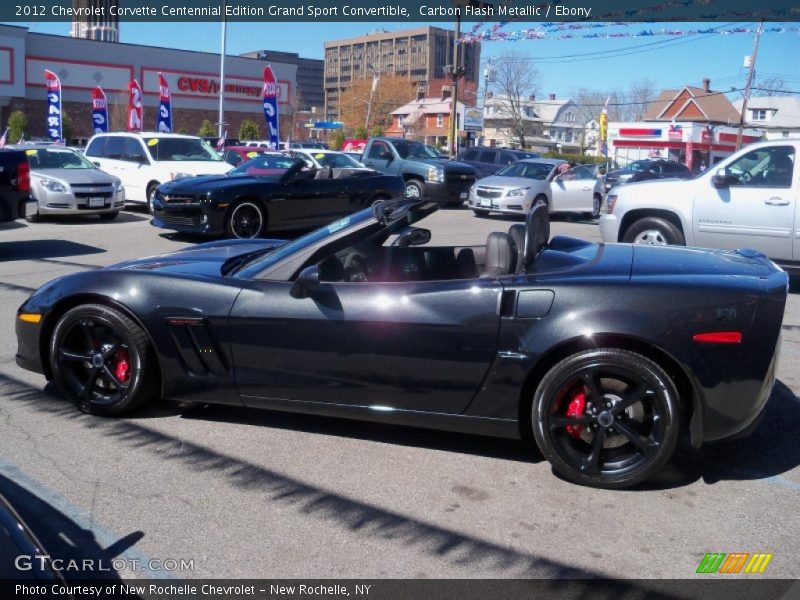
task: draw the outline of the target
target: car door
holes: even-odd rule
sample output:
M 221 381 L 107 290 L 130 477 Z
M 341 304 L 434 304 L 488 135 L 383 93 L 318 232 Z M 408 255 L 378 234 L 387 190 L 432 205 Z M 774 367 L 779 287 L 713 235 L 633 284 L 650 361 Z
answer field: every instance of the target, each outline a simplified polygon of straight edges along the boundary
M 270 213 L 285 226 L 292 228 L 304 228 L 326 224 L 349 212 L 349 197 L 344 180 L 326 178 L 316 179 L 313 172 L 303 171 L 281 183 L 270 201 L 272 205 Z M 327 170 L 317 171 L 320 176 L 328 175 Z
M 123 137 L 123 155 L 118 168 L 126 187 L 126 198 L 136 201 L 147 202 L 147 186 L 152 179 L 150 169 L 151 161 L 141 140 L 134 137 Z
M 368 153 L 365 154 L 363 163 L 367 166 L 379 171 L 386 173 L 392 172 L 391 165 L 394 161 L 394 152 L 388 143 L 379 140 L 375 140 L 371 145 Z
M 589 168 L 582 166 L 577 166 L 555 178 L 551 185 L 553 200 L 553 211 L 591 212 L 593 195 L 596 179 Z
M 715 169 L 696 180 L 693 221 L 695 245 L 704 247 L 730 249 L 746 247 L 757 250 L 776 260 L 792 260 L 796 225 L 795 221 L 798 198 L 798 173 L 795 148 L 789 144 L 756 148 L 725 165 L 724 169 Z M 714 187 L 712 180 L 716 174 L 723 175 L 728 182 L 722 187 Z
M 486 177 L 495 173 L 500 169 L 496 163 L 498 156 L 498 152 L 495 150 L 481 150 L 476 167 L 477 174 L 478 178 Z
M 296 299 L 290 295 L 292 283 L 255 281 L 237 298 L 229 319 L 237 385 L 245 404 L 256 406 L 278 399 L 371 407 L 378 410 L 408 410 L 457 414 L 464 410 L 480 386 L 495 356 L 499 326 L 498 305 L 501 284 L 491 278 L 441 281 L 417 281 L 398 283 L 324 283 L 311 297 Z

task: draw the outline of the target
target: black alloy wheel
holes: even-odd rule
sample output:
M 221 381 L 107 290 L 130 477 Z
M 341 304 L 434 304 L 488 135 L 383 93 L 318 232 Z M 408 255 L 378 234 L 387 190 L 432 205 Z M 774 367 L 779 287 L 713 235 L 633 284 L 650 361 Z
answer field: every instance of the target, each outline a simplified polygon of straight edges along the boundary
M 656 363 L 641 355 L 620 349 L 606 348 L 577 353 L 559 362 L 545 375 L 535 394 L 532 409 L 532 423 L 535 437 L 540 449 L 558 473 L 575 482 L 593 487 L 617 489 L 633 486 L 649 478 L 662 468 L 674 451 L 679 431 L 677 414 L 678 394 L 670 378 Z
M 50 363 L 55 382 L 64 394 L 78 405 L 84 412 L 102 415 L 118 415 L 131 410 L 153 397 L 157 389 L 157 366 L 145 332 L 132 320 L 118 311 L 102 305 L 82 305 L 68 311 L 58 322 L 53 332 L 50 347 Z
M 229 212 L 226 227 L 228 236 L 243 239 L 249 239 L 258 237 L 264 231 L 265 221 L 263 211 L 255 202 L 249 201 L 244 201 L 235 205 Z

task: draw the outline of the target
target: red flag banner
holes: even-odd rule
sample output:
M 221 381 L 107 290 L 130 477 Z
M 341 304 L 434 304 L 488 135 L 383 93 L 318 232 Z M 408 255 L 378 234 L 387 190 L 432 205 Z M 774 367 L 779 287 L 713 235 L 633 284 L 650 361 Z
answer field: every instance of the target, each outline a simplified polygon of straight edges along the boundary
M 136 79 L 132 79 L 129 83 L 129 101 L 128 108 L 127 131 L 141 131 L 143 127 L 142 91 L 141 87 Z

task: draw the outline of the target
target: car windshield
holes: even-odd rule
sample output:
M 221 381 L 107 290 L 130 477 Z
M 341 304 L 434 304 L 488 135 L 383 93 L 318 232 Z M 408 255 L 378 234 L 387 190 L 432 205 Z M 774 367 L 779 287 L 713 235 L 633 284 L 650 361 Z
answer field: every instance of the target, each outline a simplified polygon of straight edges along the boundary
M 289 156 L 281 155 L 260 154 L 241 164 L 228 173 L 231 175 L 248 174 L 246 175 L 274 175 L 287 170 L 295 163 L 295 159 Z
M 81 155 L 74 151 L 66 148 L 60 148 L 51 147 L 39 149 L 27 149 L 26 152 L 31 169 L 35 170 L 42 169 L 96 169 L 96 166 Z
M 539 180 L 546 180 L 553 168 L 553 164 L 519 161 L 509 165 L 497 172 L 497 176 L 516 177 Z
M 312 155 L 318 164 L 319 163 L 322 167 L 343 168 L 359 168 L 363 166 L 351 157 L 344 154 L 334 153 L 316 153 Z
M 440 158 L 432 149 L 419 142 L 400 140 L 394 142 L 394 146 L 401 158 L 405 159 L 410 157 L 427 158 Z
M 652 162 L 648 160 L 643 160 L 641 161 L 635 161 L 628 166 L 628 170 L 639 172 L 643 172 L 648 170 Z
M 178 162 L 185 161 L 222 162 L 221 156 L 206 142 L 198 138 L 180 138 L 154 137 L 143 139 L 155 161 L 174 161 Z

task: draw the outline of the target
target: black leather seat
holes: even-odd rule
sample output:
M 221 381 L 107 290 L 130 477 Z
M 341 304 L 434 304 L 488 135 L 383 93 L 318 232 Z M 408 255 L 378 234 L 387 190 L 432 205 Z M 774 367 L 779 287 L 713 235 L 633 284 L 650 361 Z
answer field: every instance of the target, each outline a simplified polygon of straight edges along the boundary
M 523 270 L 524 262 L 524 253 L 526 234 L 526 229 L 525 224 L 519 223 L 515 223 L 510 227 L 508 232 L 512 239 L 517 249 L 517 261 L 513 271 L 515 273 L 519 273 Z
M 526 234 L 523 263 L 526 268 L 534 261 L 541 251 L 547 247 L 550 237 L 549 211 L 548 206 L 544 203 L 539 203 L 529 213 L 526 222 Z
M 487 239 L 485 268 L 479 277 L 484 278 L 497 278 L 511 273 L 515 267 L 517 262 L 517 250 L 512 238 L 509 234 L 500 232 L 491 232 Z

